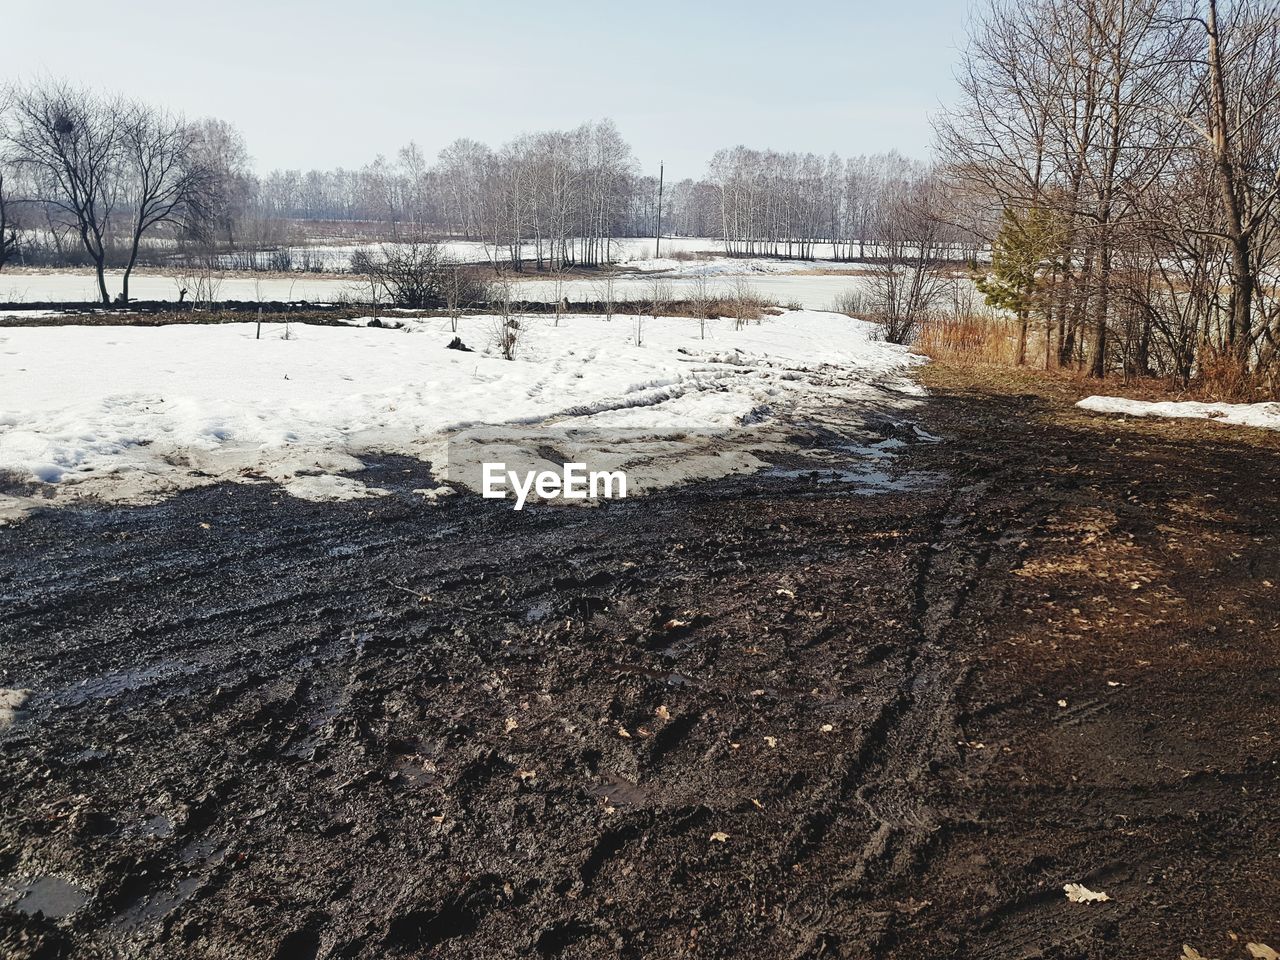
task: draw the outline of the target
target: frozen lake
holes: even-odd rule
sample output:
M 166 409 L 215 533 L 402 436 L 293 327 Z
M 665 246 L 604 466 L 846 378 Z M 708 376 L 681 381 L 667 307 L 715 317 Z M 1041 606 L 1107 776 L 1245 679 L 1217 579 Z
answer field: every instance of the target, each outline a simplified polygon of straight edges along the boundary
M 330 302 L 345 300 L 367 301 L 368 287 L 358 279 L 305 275 L 260 279 L 248 274 L 228 274 L 222 279 L 217 294 L 218 299 L 250 301 L 259 300 Z M 746 276 L 754 291 L 783 305 L 794 303 L 807 310 L 828 310 L 838 295 L 865 282 L 860 277 L 818 274 L 750 274 Z M 96 279 L 88 272 L 21 273 L 8 271 L 0 275 L 0 301 L 26 302 L 89 301 L 96 300 Z M 177 301 L 182 284 L 174 276 L 135 272 L 130 284 L 132 297 L 143 300 Z M 650 294 L 651 284 L 644 276 L 624 275 L 615 278 L 614 297 L 618 300 L 641 299 Z M 549 303 L 557 298 L 556 283 L 546 280 L 517 280 L 518 298 Z M 561 294 L 575 301 L 591 301 L 603 299 L 601 280 L 565 280 Z M 685 276 L 663 276 L 674 298 L 689 297 L 696 279 Z M 711 293 L 730 293 L 736 277 L 721 274 L 707 278 Z M 121 272 L 113 271 L 108 274 L 108 290 L 114 295 L 121 289 Z

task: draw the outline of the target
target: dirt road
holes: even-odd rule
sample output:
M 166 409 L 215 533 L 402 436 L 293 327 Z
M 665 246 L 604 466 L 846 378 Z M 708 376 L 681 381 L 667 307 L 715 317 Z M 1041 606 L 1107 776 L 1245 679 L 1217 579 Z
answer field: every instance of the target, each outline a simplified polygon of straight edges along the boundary
M 146 509 L 46 513 L 0 531 L 0 687 L 31 689 L 0 735 L 0 955 L 16 957 L 625 957 L 1178 958 L 1186 942 L 1208 957 L 1246 957 L 1250 940 L 1280 946 L 1280 543 L 1280 442 L 1207 424 L 1120 423 L 1075 413 L 1049 390 L 1000 395 L 935 369 L 936 394 L 917 419 L 941 443 L 883 424 L 826 439 L 893 452 L 875 472 L 834 480 L 786 471 L 586 509 L 510 509 L 465 497 L 427 507 L 408 492 L 426 482 L 422 465 L 388 460 L 372 472 L 395 496 L 337 506 L 294 502 L 268 486 L 213 486 Z M 1065 883 L 1108 894 L 1107 902 L 1071 903 Z

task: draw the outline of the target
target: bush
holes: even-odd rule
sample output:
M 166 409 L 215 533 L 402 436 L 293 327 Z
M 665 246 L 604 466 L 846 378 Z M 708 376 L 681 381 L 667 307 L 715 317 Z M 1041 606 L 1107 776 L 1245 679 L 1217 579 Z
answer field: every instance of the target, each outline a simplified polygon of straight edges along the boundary
M 843 313 L 854 318 L 862 318 L 865 313 L 865 305 L 863 293 L 857 289 L 852 289 L 839 294 L 832 305 L 832 312 Z
M 383 298 L 393 306 L 419 308 L 436 305 L 443 301 L 447 265 L 437 244 L 419 241 L 410 241 L 405 243 L 383 244 L 375 250 L 357 250 L 351 257 L 351 273 L 365 277 L 376 300 Z

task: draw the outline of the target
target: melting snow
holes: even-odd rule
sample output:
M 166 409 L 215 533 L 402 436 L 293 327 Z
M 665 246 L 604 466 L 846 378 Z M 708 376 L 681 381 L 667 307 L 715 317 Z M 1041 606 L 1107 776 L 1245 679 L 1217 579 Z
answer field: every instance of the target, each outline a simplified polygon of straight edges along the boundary
M 730 320 L 709 321 L 706 341 L 699 338 L 697 321 L 676 318 L 644 319 L 642 346 L 634 344 L 633 318 L 569 315 L 555 328 L 550 317 L 526 317 L 521 356 L 511 362 L 486 352 L 495 318 L 464 318 L 459 335 L 476 353 L 444 349 L 454 335 L 446 318 L 406 322 L 403 330 L 293 325 L 289 340 L 280 325 L 265 326 L 262 340 L 254 340 L 254 323 L 149 327 L 72 326 L 0 328 L 0 469 L 13 480 L 45 485 L 30 497 L 0 497 L 0 509 L 15 514 L 36 503 L 56 505 L 87 495 L 118 502 L 150 502 L 181 489 L 224 480 L 279 483 L 291 494 L 313 500 L 373 496 L 384 492 L 340 475 L 361 469 L 364 452 L 400 453 L 441 464 L 449 435 L 479 425 L 524 425 L 632 430 L 697 430 L 719 432 L 767 427 L 802 409 L 822 410 L 834 403 L 859 402 L 882 408 L 906 404 L 919 389 L 905 374 L 919 360 L 900 347 L 875 341 L 870 325 L 836 314 L 795 311 L 735 331 Z
M 1225 423 L 1280 431 L 1280 403 L 1273 402 L 1250 404 L 1209 403 L 1190 401 L 1166 402 L 1151 402 L 1104 396 L 1091 396 L 1077 403 L 1078 407 L 1090 411 L 1143 417 L 1191 418 L 1216 420 Z

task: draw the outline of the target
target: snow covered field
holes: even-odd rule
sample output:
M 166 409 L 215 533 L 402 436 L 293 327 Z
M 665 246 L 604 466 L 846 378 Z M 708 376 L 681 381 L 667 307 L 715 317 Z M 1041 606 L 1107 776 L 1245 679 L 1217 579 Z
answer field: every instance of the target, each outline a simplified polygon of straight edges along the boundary
M 373 251 L 384 245 L 377 242 L 335 243 L 324 241 L 286 247 L 296 266 L 304 262 L 332 272 L 340 272 L 348 269 L 352 255 L 358 250 Z M 491 263 L 496 259 L 505 260 L 510 254 L 506 247 L 499 248 L 478 241 L 448 240 L 438 244 L 446 256 L 463 263 Z M 610 255 L 615 262 L 624 263 L 649 259 L 654 256 L 655 242 L 652 238 L 619 238 L 611 241 Z M 661 252 L 668 255 L 675 252 L 711 255 L 723 253 L 723 241 L 707 238 L 663 238 Z M 536 246 L 532 243 L 522 246 L 522 255 L 531 260 L 536 254 Z
M 708 270 L 710 291 L 729 294 L 737 276 L 746 276 L 755 292 L 784 304 L 797 303 L 809 310 L 828 310 L 838 295 L 865 282 L 857 276 L 820 275 L 809 273 L 779 274 L 753 269 L 752 265 L 778 261 L 723 260 L 700 264 Z M 266 300 L 324 302 L 368 300 L 367 285 L 355 279 L 325 277 L 301 273 L 290 277 L 254 278 L 249 274 L 228 273 L 220 282 L 217 297 L 224 300 Z M 0 275 L 0 302 L 76 302 L 97 300 L 96 281 L 91 274 L 82 272 L 22 273 L 7 271 Z M 143 300 L 178 300 L 181 285 L 174 277 L 136 272 L 131 279 L 131 296 Z M 691 291 L 698 262 L 667 261 L 681 266 L 665 276 L 674 297 L 687 296 Z M 556 299 L 556 283 L 543 279 L 517 280 L 518 297 L 547 303 Z M 650 292 L 649 281 L 640 276 L 624 275 L 615 278 L 614 296 L 619 299 L 640 299 Z M 601 280 L 564 281 L 561 295 L 578 301 L 600 299 Z M 108 288 L 114 297 L 121 287 L 120 273 L 108 273 Z M 782 264 L 799 270 L 803 264 Z
M 1280 430 L 1280 403 L 1274 402 L 1249 404 L 1209 403 L 1190 401 L 1164 402 L 1149 402 L 1109 396 L 1092 396 L 1078 402 L 1077 406 L 1088 411 L 1144 417 L 1211 419 L 1222 423 L 1276 430 Z
M 181 489 L 222 480 L 279 482 L 291 494 L 316 499 L 377 494 L 339 473 L 359 469 L 364 452 L 404 453 L 443 466 L 450 432 L 481 425 L 580 426 L 623 432 L 705 430 L 718 435 L 783 428 L 790 418 L 849 401 L 890 408 L 918 390 L 905 374 L 917 360 L 903 348 L 872 340 L 870 325 L 835 314 L 801 311 L 770 318 L 736 332 L 728 320 L 709 322 L 706 340 L 699 339 L 697 321 L 672 318 L 646 319 L 638 347 L 632 319 L 567 315 L 556 328 L 549 317 L 528 317 L 520 356 L 511 362 L 489 353 L 444 349 L 452 335 L 446 319 L 412 322 L 407 330 L 293 325 L 291 340 L 274 324 L 256 341 L 253 323 L 154 327 L 80 327 L 0 328 L 0 469 L 16 480 L 38 482 L 37 496 L 0 498 L 0 514 L 18 515 L 33 504 L 68 503 L 89 495 L 116 502 L 149 502 Z M 482 352 L 491 340 L 494 318 L 464 318 L 460 336 Z M 750 467 L 750 458 L 712 456 L 687 475 L 710 476 Z
M 618 241 L 617 263 L 632 270 L 663 275 L 675 296 L 688 295 L 696 277 L 709 278 L 712 292 L 728 294 L 736 279 L 744 276 L 759 293 L 783 304 L 794 302 L 809 310 L 828 310 L 837 295 L 864 282 L 857 274 L 861 267 L 857 264 L 748 258 L 725 258 L 719 255 L 720 241 L 695 239 L 663 239 L 661 258 L 653 258 L 654 240 L 624 239 Z M 226 271 L 217 282 L 216 299 L 250 301 L 260 300 L 324 302 L 368 300 L 367 284 L 355 278 L 325 276 L 304 272 L 283 276 L 256 277 L 251 273 Z M 0 274 L 0 302 L 89 302 L 98 300 L 96 277 L 88 270 L 27 271 L 9 269 Z M 176 275 L 144 270 L 136 271 L 130 282 L 131 297 L 142 300 L 177 301 L 182 288 L 190 283 Z M 375 244 L 289 248 L 300 255 L 305 248 L 313 263 L 323 263 L 327 271 L 346 271 L 354 250 L 379 246 Z M 493 251 L 476 242 L 452 241 L 443 245 L 449 254 L 466 262 L 488 262 Z M 542 277 L 516 281 L 522 298 L 545 301 L 556 299 L 556 285 Z M 650 290 L 647 279 L 624 273 L 615 279 L 615 298 L 642 299 Z M 564 282 L 562 294 L 576 300 L 599 300 L 600 281 L 578 279 Z M 122 288 L 122 271 L 107 271 L 108 290 L 113 298 Z M 704 259 L 675 259 L 672 252 L 694 253 Z M 851 275 L 831 275 L 831 270 Z
M 223 300 L 262 300 L 330 302 L 344 298 L 359 299 L 368 297 L 367 286 L 355 279 L 337 279 L 300 273 L 296 276 L 256 278 L 248 274 L 227 274 L 218 285 L 217 298 Z M 0 302 L 90 302 L 98 300 L 96 277 L 88 271 L 67 271 L 28 273 L 7 270 L 0 274 Z M 183 283 L 173 276 L 136 271 L 130 280 L 130 296 L 138 300 L 177 301 Z M 122 289 L 121 271 L 107 271 L 108 290 L 113 298 Z

